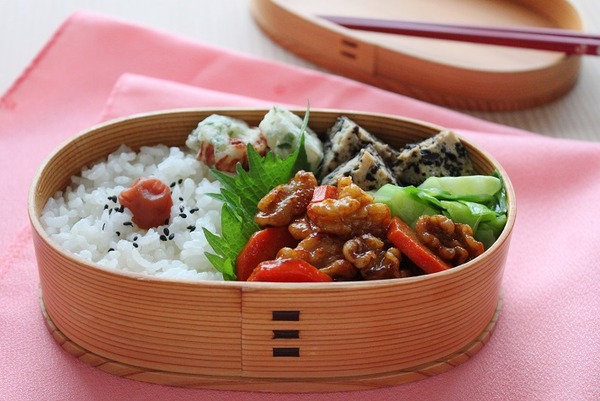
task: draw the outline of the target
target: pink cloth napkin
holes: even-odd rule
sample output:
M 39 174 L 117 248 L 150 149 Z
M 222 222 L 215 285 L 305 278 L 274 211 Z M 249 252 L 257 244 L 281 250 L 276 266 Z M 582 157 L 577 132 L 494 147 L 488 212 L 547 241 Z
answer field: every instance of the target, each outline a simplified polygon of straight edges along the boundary
M 0 194 L 2 226 L 0 233 L 0 400 L 138 400 L 157 399 L 180 400 L 205 399 L 294 400 L 318 398 L 309 394 L 272 394 L 184 389 L 148 384 L 115 377 L 88 366 L 66 353 L 55 343 L 44 326 L 38 303 L 38 278 L 26 211 L 28 185 L 44 157 L 63 141 L 98 121 L 138 112 L 178 107 L 305 105 L 308 98 L 313 108 L 322 107 L 382 112 L 419 118 L 453 128 L 489 151 L 507 169 L 517 193 L 518 216 L 504 278 L 504 305 L 496 330 L 488 344 L 469 361 L 448 372 L 414 383 L 351 394 L 333 393 L 317 397 L 335 400 L 353 398 L 387 400 L 407 399 L 484 400 L 600 400 L 600 288 L 597 284 L 600 233 L 598 226 L 600 187 L 600 144 L 552 139 L 487 122 L 331 75 L 291 67 L 217 49 L 185 39 L 84 11 L 72 16 L 61 27 L 23 75 L 0 100 L 0 178 L 4 188 Z

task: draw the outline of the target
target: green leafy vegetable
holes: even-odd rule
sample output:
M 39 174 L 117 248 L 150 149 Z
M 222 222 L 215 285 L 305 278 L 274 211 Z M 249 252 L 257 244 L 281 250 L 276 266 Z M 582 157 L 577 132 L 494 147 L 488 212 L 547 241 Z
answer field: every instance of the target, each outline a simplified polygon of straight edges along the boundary
M 493 196 L 501 189 L 502 185 L 501 180 L 497 177 L 490 175 L 468 175 L 470 176 L 447 177 L 428 177 L 418 188 L 426 191 L 439 199 L 454 200 L 466 200 L 480 203 L 484 203 L 493 200 Z
M 496 193 L 495 198 L 495 203 L 491 206 L 493 210 L 500 214 L 507 214 L 508 210 L 508 203 L 507 199 L 506 190 L 500 174 L 496 169 L 492 175 L 496 177 L 501 180 L 501 190 Z
M 429 184 L 422 187 L 407 186 L 403 187 L 387 184 L 374 193 L 375 201 L 387 204 L 394 216 L 398 216 L 413 228 L 421 215 L 444 214 L 455 222 L 471 225 L 475 238 L 483 243 L 486 249 L 495 241 L 502 231 L 507 219 L 507 202 L 505 188 L 499 172 L 493 172 L 494 179 L 473 177 L 466 180 L 457 179 L 442 180 L 443 187 L 438 179 L 430 180 Z M 477 195 L 473 189 L 466 190 L 455 186 L 467 183 L 471 188 L 477 180 L 484 183 L 485 190 Z
M 269 151 L 265 157 L 260 156 L 249 143 L 247 148 L 248 154 L 248 171 L 244 170 L 240 163 L 236 164 L 236 174 L 232 175 L 216 170 L 210 170 L 222 186 L 220 194 L 210 194 L 223 202 L 221 217 L 222 236 L 218 236 L 205 228 L 203 230 L 209 245 L 213 248 L 214 254 L 207 252 L 205 254 L 212 265 L 221 272 L 226 280 L 235 280 L 235 260 L 252 234 L 260 229 L 254 221 L 254 216 L 258 211 L 257 203 L 275 186 L 288 182 L 299 170 L 309 171 L 310 167 L 304 145 L 304 133 L 308 124 L 309 112 L 307 107 L 301 130 L 301 135 L 298 148 L 284 160 Z
M 390 184 L 385 184 L 374 194 L 375 202 L 384 203 L 390 208 L 392 215 L 398 216 L 405 222 L 414 228 L 414 226 L 418 218 L 423 215 L 433 215 L 438 214 L 442 204 L 437 199 L 419 191 L 416 187 L 412 186 L 401 187 Z

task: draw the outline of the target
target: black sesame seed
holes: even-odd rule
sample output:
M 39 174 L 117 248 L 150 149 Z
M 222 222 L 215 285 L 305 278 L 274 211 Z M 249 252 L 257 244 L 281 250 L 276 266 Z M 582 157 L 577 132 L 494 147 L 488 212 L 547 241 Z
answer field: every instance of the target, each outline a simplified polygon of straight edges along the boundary
M 134 236 L 133 241 L 137 241 L 138 237 L 139 236 Z
M 197 228 L 193 225 L 189 225 L 188 227 L 187 225 L 187 229 L 191 232 L 192 232 Z
M 169 230 L 166 226 L 163 230 L 163 233 L 168 236 L 169 234 Z
M 184 206 L 180 206 L 179 208 L 180 212 L 183 212 L 184 210 Z
M 182 184 L 183 180 L 184 179 L 179 179 L 178 182 L 178 184 Z
M 174 239 L 174 233 L 171 233 L 168 237 L 169 241 L 170 240 Z
M 182 201 L 185 200 L 181 197 L 177 198 L 180 200 L 178 201 Z
M 173 182 L 170 184 L 170 188 L 171 188 L 175 187 L 176 183 L 177 182 Z
M 129 221 L 125 222 L 124 221 L 123 225 L 128 226 L 133 226 L 133 223 Z
M 104 206 L 104 210 L 108 209 L 109 208 L 108 204 L 105 204 Z
M 118 236 L 119 236 L 122 234 L 118 231 L 117 231 L 114 233 Z
M 184 213 L 180 213 L 179 215 L 180 217 L 185 219 L 186 217 L 187 219 L 187 215 Z
M 195 212 L 199 211 L 199 208 L 193 208 L 188 212 L 192 213 L 196 213 Z
M 108 249 L 107 253 L 114 251 L 115 249 L 111 247 L 111 248 Z
M 159 237 L 161 241 L 167 241 L 167 237 L 164 235 L 160 235 L 160 237 Z
M 133 245 L 135 248 L 138 248 L 139 246 L 140 245 L 134 242 Z
M 108 214 L 109 212 L 109 217 L 112 213 L 113 209 L 109 209 Z
M 168 225 L 170 221 L 170 220 L 171 219 L 167 218 L 164 223 L 166 225 Z
M 106 223 L 103 223 L 102 227 L 102 231 L 106 230 L 105 229 Z

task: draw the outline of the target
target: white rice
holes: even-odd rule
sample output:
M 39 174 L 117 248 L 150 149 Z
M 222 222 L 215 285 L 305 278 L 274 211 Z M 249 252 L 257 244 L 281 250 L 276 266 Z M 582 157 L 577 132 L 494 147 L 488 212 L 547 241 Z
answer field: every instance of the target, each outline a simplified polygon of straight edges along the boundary
M 64 192 L 60 192 L 47 201 L 41 217 L 41 221 L 50 237 L 68 251 L 79 257 L 106 267 L 156 276 L 185 280 L 223 280 L 222 274 L 215 270 L 205 256 L 206 251 L 213 252 L 203 233 L 203 227 L 217 234 L 221 233 L 220 220 L 221 202 L 206 194 L 219 192 L 220 184 L 212 178 L 207 167 L 190 153 L 185 153 L 180 148 L 163 146 L 143 147 L 137 154 L 126 146 L 122 146 L 105 160 L 82 170 L 81 175 L 72 177 L 72 183 Z M 168 224 L 145 230 L 130 225 L 133 216 L 128 209 L 121 210 L 121 205 L 114 201 L 121 191 L 129 187 L 137 177 L 155 177 L 172 187 L 173 206 Z

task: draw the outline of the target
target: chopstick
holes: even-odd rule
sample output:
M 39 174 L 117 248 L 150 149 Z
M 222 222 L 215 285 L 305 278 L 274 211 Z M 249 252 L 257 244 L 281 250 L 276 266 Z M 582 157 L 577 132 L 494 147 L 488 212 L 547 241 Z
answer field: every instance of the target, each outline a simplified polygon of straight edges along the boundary
M 600 55 L 600 36 L 582 32 L 562 29 L 544 28 L 509 28 L 474 26 L 382 19 L 322 15 L 318 17 L 350 29 L 441 39 L 496 45 L 561 52 L 571 55 Z

